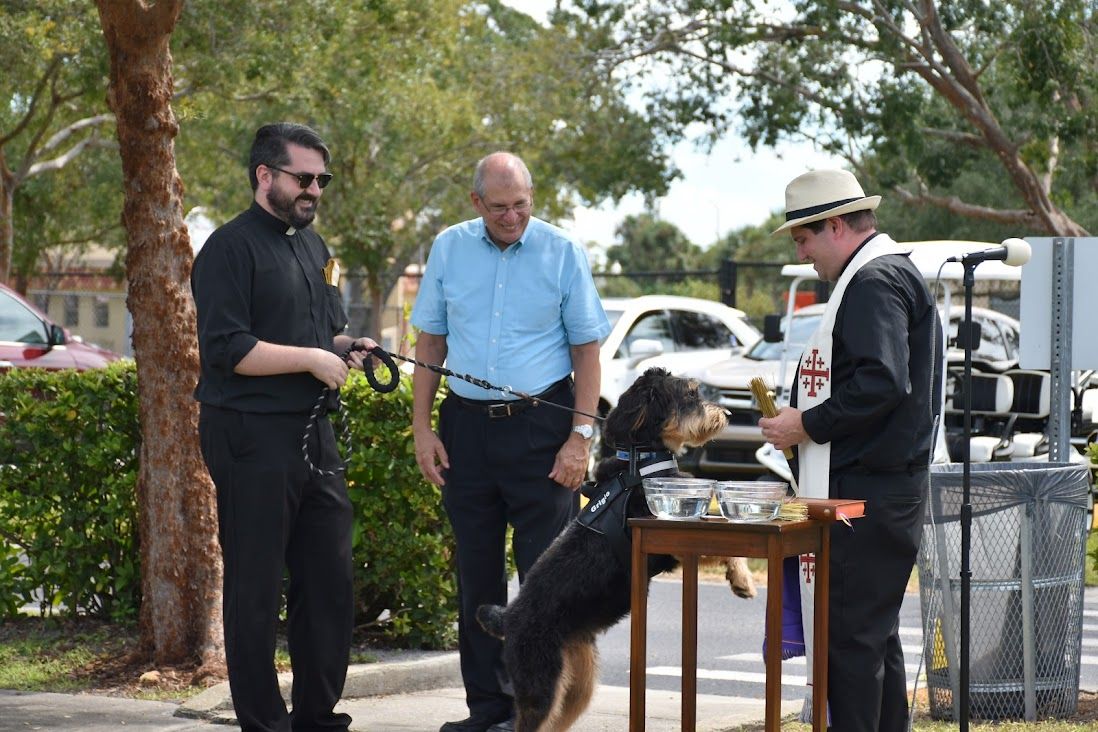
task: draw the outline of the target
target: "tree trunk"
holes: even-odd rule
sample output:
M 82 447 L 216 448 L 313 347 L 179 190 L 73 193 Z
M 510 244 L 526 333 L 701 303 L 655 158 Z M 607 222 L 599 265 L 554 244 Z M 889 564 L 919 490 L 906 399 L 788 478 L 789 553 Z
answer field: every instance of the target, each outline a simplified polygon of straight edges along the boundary
M 128 307 L 133 317 L 133 347 L 137 362 L 142 438 L 138 491 L 143 600 L 140 615 L 142 647 L 157 665 L 201 663 L 200 673 L 219 673 L 225 668 L 221 612 L 221 583 L 215 493 L 199 451 L 197 436 L 197 406 L 191 395 L 199 369 L 194 306 L 188 286 L 193 256 L 183 219 L 182 184 L 175 166 L 174 139 L 179 129 L 170 105 L 173 87 L 169 41 L 182 7 L 182 0 L 96 0 L 110 58 L 109 104 L 116 116 L 125 191 L 122 219 L 127 232 Z
M 369 331 L 364 334 L 381 344 L 381 338 L 385 308 L 385 299 L 386 293 L 377 285 L 372 285 L 369 291 L 369 299 L 371 311 L 369 321 L 367 325 Z
M 10 276 L 13 251 L 14 237 L 13 206 L 14 192 L 14 177 L 6 168 L 3 152 L 0 149 L 0 283 L 8 283 Z

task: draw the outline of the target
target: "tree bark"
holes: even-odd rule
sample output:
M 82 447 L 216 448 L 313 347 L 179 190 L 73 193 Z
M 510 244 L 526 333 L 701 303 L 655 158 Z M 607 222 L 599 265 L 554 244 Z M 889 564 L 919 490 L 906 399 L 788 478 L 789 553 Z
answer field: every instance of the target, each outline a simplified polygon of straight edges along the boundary
M 142 647 L 157 665 L 201 663 L 199 674 L 223 672 L 224 658 L 221 612 L 221 568 L 219 557 L 215 493 L 200 454 L 197 437 L 197 406 L 191 395 L 199 368 L 194 309 L 188 284 L 193 255 L 183 217 L 183 186 L 176 169 L 173 144 L 179 128 L 170 105 L 173 83 L 169 41 L 182 8 L 182 0 L 96 0 L 110 59 L 109 105 L 116 116 L 125 192 L 122 220 L 127 232 L 128 307 L 134 319 L 133 344 L 137 364 L 142 438 L 138 491 L 143 600 L 140 615 Z
M 14 199 L 14 177 L 8 172 L 4 163 L 4 152 L 0 148 L 0 283 L 8 283 L 10 276 L 14 242 L 13 203 Z

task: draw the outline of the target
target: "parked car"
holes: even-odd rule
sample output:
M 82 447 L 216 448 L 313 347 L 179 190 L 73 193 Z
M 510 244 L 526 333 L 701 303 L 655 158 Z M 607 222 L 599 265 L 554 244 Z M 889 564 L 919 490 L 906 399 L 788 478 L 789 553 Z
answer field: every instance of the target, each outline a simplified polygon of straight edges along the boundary
M 616 405 L 619 397 L 645 369 L 658 366 L 680 375 L 691 369 L 721 361 L 756 343 L 762 335 L 747 320 L 744 312 L 710 300 L 678 296 L 647 295 L 634 298 L 604 298 L 602 302 L 613 329 L 601 343 L 600 362 L 602 370 L 599 412 L 604 416 Z M 596 423 L 596 446 L 601 445 Z M 601 451 L 593 449 L 591 454 L 596 458 Z
M 89 343 L 84 343 L 61 326 L 54 323 L 43 313 L 10 288 L 0 284 L 0 371 L 12 368 L 33 367 L 49 369 L 75 368 L 80 370 L 101 367 L 121 357 L 117 354 Z

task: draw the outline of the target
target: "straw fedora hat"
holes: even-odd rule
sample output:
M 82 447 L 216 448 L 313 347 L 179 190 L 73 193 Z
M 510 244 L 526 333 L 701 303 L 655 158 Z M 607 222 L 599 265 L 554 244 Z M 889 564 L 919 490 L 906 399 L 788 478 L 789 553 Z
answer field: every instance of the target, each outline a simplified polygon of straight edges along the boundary
M 872 210 L 877 208 L 882 196 L 867 196 L 853 174 L 844 170 L 816 170 L 801 175 L 791 181 L 786 188 L 786 222 L 771 234 L 776 235 L 797 226 L 860 210 Z

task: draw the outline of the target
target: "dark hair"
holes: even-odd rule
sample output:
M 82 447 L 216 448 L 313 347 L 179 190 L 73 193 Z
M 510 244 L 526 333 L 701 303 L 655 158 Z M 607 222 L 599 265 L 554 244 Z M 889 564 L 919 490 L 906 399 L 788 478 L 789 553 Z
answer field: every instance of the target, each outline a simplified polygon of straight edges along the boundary
M 249 178 L 253 192 L 257 189 L 258 183 L 256 171 L 260 164 L 281 167 L 289 164 L 290 160 L 286 145 L 290 143 L 321 152 L 326 166 L 330 161 L 330 151 L 318 133 L 306 125 L 286 122 L 265 125 L 257 130 L 250 154 L 249 169 Z
M 877 229 L 878 223 L 874 210 L 869 209 L 863 209 L 843 214 L 839 216 L 853 232 L 859 233 Z M 814 234 L 818 234 L 822 232 L 826 224 L 827 218 L 803 224 L 803 226 L 810 229 Z

